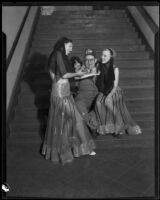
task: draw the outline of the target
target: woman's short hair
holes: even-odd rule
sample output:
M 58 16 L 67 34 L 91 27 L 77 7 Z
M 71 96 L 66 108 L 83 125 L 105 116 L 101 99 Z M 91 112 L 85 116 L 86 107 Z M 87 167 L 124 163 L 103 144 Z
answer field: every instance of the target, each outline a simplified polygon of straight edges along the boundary
M 74 65 L 76 62 L 76 61 L 82 65 L 82 62 L 78 56 L 74 56 L 70 58 L 71 64 L 73 67 Z

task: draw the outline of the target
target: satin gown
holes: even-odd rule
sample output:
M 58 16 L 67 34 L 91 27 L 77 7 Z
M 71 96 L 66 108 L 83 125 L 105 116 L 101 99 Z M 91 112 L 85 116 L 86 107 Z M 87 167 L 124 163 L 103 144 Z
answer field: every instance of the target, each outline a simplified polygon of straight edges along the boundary
M 44 155 L 46 159 L 56 162 L 60 162 L 63 164 L 70 162 L 75 158 L 73 157 L 78 157 L 82 155 L 86 155 L 91 153 L 96 147 L 94 142 L 86 125 L 86 122 L 78 111 L 74 100 L 70 90 L 70 85 L 68 79 L 62 79 L 62 77 L 67 71 L 65 64 L 64 59 L 59 51 L 54 57 L 52 61 L 52 69 L 55 74 L 55 78 L 52 85 L 52 89 L 50 99 L 50 107 L 48 119 L 48 122 L 42 149 L 42 155 Z
M 101 65 L 100 67 L 101 73 L 97 80 L 96 84 L 100 91 L 100 92 L 97 98 L 96 103 L 95 109 L 98 125 L 98 132 L 103 135 L 112 133 L 119 134 L 123 134 L 127 133 L 130 135 L 137 135 L 142 133 L 141 130 L 140 126 L 135 122 L 128 110 L 125 102 L 124 97 L 123 90 L 118 86 L 115 92 L 111 97 L 111 101 L 107 102 L 106 99 L 113 87 L 113 84 L 110 78 L 111 76 L 109 68 L 108 70 L 108 65 Z

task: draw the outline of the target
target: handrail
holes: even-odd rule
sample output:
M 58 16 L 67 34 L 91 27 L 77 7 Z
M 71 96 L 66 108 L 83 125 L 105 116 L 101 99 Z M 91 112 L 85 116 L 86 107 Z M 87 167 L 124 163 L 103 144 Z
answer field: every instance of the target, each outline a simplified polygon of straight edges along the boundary
M 14 51 L 16 47 L 20 37 L 22 31 L 28 15 L 30 10 L 31 6 L 29 6 L 24 17 L 20 27 L 17 34 L 12 46 L 6 62 L 6 66 L 7 70 L 6 68 L 7 71 L 11 60 L 14 53 Z
M 136 7 L 141 14 L 144 18 L 149 26 L 153 32 L 153 33 L 157 33 L 159 29 L 155 22 L 153 20 L 144 8 L 143 6 L 136 6 Z
M 6 124 L 7 137 L 11 136 L 10 135 L 10 129 L 9 125 L 14 116 L 15 111 L 15 107 L 18 101 L 18 94 L 20 90 L 20 82 L 23 74 L 23 70 L 22 67 L 21 68 L 18 73 L 16 80 L 13 87 L 12 93 L 10 97 L 9 104 L 7 109 L 6 118 Z M 36 26 L 34 25 L 37 23 L 37 19 L 39 15 L 39 6 L 36 12 L 36 14 L 33 20 L 33 24 L 31 26 L 31 33 L 30 31 L 27 41 L 28 39 L 28 41 L 25 48 L 24 54 L 22 59 L 21 66 L 23 65 L 24 62 L 27 57 L 30 45 L 31 45 L 31 42 L 32 36 Z M 20 37 L 18 41 L 17 45 L 19 45 L 19 41 L 21 40 L 21 36 Z M 28 16 L 30 17 L 30 12 L 32 12 L 33 11 L 31 9 Z M 24 36 L 23 29 L 22 31 L 21 35 L 22 35 L 23 34 Z M 27 23 L 25 23 L 23 28 L 24 29 L 26 24 Z M 28 18 L 27 16 L 26 22 L 29 23 L 27 22 Z M 14 54 L 16 50 L 17 49 L 15 49 Z M 10 71 L 10 67 L 9 70 L 7 71 Z M 32 7 L 30 8 L 32 9 Z M 14 55 L 13 56 L 14 58 Z M 11 61 L 12 63 L 12 60 Z
M 138 32 L 141 37 L 142 41 L 146 44 L 146 48 L 150 53 L 151 58 L 155 59 L 154 58 L 154 57 L 156 50 L 157 47 L 155 46 L 157 45 L 155 41 L 155 38 L 157 34 L 158 31 L 159 33 L 159 29 L 158 27 L 153 20 L 145 10 L 143 7 L 144 6 L 135 6 L 135 7 L 142 16 L 145 21 L 148 25 L 149 29 L 150 28 L 154 35 L 154 48 L 153 50 L 145 37 L 144 34 L 138 25 L 136 21 L 132 15 L 128 7 L 127 6 L 126 11 L 129 17 L 136 28 Z

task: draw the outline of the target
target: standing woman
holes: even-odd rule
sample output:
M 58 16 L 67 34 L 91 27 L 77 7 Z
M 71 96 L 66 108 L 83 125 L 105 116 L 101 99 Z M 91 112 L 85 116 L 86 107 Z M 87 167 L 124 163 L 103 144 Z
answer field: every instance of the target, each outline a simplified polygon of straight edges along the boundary
M 118 86 L 119 80 L 119 68 L 114 65 L 114 58 L 116 54 L 114 50 L 109 48 L 104 50 L 103 50 L 102 54 L 101 61 L 99 64 L 99 69 L 102 73 L 97 77 L 96 84 L 98 88 L 99 92 L 99 94 L 97 98 L 96 103 L 95 109 L 98 123 L 99 124 L 98 133 L 103 135 L 111 133 L 115 135 L 116 136 L 123 134 L 127 131 L 128 135 L 135 135 L 140 134 L 142 133 L 140 128 L 135 122 L 132 118 L 127 108 L 124 100 L 123 93 L 122 89 Z
M 84 75 L 84 72 L 80 71 L 73 73 L 69 63 L 68 55 L 72 50 L 73 45 L 71 40 L 64 37 L 59 40 L 54 47 L 53 51 L 50 56 L 48 62 L 48 69 L 50 73 L 52 80 L 52 87 L 50 101 L 50 107 L 47 128 L 44 140 L 42 147 L 42 153 L 45 157 L 45 159 L 50 160 L 56 162 L 61 162 L 64 164 L 72 161 L 74 157 L 79 157 L 80 155 L 84 155 L 88 154 L 91 155 L 95 155 L 95 152 L 93 150 L 95 146 L 94 142 L 90 135 L 89 131 L 82 117 L 77 110 L 73 97 L 71 94 L 70 89 L 69 79 L 78 76 Z

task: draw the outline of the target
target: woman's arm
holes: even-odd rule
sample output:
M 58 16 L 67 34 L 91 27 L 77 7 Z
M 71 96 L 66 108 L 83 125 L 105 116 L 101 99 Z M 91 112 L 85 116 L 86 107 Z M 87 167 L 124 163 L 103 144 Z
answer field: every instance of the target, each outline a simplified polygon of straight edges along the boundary
M 79 71 L 78 72 L 72 73 L 67 73 L 62 76 L 62 78 L 67 79 L 75 77 L 79 77 L 84 75 L 85 73 L 86 72 Z
M 55 75 L 50 69 L 49 71 L 52 81 L 53 79 L 54 81 Z
M 112 96 L 116 90 L 118 86 L 119 82 L 119 68 L 117 67 L 114 68 L 114 72 L 115 78 L 113 88 L 109 94 L 109 96 Z

